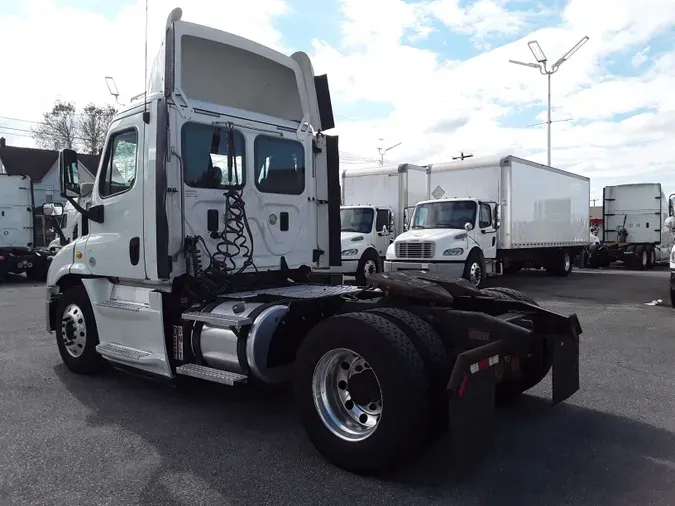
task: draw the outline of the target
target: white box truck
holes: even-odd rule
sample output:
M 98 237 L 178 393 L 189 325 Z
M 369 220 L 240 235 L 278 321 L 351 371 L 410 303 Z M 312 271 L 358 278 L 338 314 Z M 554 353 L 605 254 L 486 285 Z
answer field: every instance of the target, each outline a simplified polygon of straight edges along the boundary
M 459 466 L 490 442 L 495 398 L 512 399 L 550 376 L 554 404 L 566 400 L 579 389 L 579 336 L 582 330 L 577 317 L 559 315 L 514 291 L 480 290 L 463 281 L 421 272 L 372 275 L 368 287 L 313 284 L 311 268 L 340 264 L 340 183 L 338 138 L 324 134 L 334 126 L 327 76 L 315 76 L 309 56 L 300 51 L 289 56 L 235 35 L 181 20 L 180 8 L 168 15 L 164 40 L 152 70 L 146 100 L 126 106 L 112 119 L 89 207 L 80 206 L 76 152 L 64 149 L 59 155 L 61 192 L 82 215 L 82 234 L 58 250 L 50 266 L 45 295 L 46 328 L 55 334 L 55 347 L 70 372 L 86 375 L 105 371 L 109 365 L 169 381 L 213 382 L 235 388 L 255 388 L 256 383 L 292 383 L 295 407 L 309 440 L 328 461 L 354 472 L 371 473 L 408 462 L 421 445 L 448 430 Z
M 603 219 L 602 242 L 591 247 L 589 261 L 590 267 L 606 267 L 616 261 L 622 261 L 625 267 L 638 270 L 652 269 L 656 264 L 668 262 L 673 243 L 671 231 L 664 226 L 669 214 L 669 202 L 659 183 L 637 183 L 603 187 Z
M 0 177 L 0 281 L 4 280 L 8 274 L 18 274 L 25 273 L 28 278 L 37 281 L 46 279 L 50 256 L 45 244 L 39 244 L 46 239 L 47 229 L 51 227 L 48 219 L 43 223 L 42 217 L 35 213 L 33 187 L 31 179 L 26 176 L 9 175 L 2 173 Z
M 341 234 L 341 266 L 329 268 L 330 272 L 355 276 L 357 285 L 364 286 L 370 275 L 381 272 L 387 248 L 394 239 L 405 227 L 405 211 L 420 201 L 429 197 L 429 183 L 426 167 L 410 164 L 367 168 L 343 169 L 341 173 L 341 208 L 340 212 Z
M 434 199 L 417 204 L 408 231 L 398 236 L 386 253 L 385 272 L 422 269 L 465 278 L 480 287 L 487 276 L 516 271 L 523 267 L 545 268 L 551 275 L 564 276 L 570 275 L 574 259 L 589 243 L 589 212 L 590 180 L 582 176 L 509 155 L 433 164 L 429 166 L 431 192 Z

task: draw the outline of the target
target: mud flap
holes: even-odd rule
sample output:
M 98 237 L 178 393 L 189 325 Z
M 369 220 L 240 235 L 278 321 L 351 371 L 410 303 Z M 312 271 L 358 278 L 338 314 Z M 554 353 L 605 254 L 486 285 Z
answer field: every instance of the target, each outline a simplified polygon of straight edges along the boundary
M 572 322 L 572 328 L 570 333 L 566 335 L 557 335 L 553 336 L 553 360 L 552 383 L 552 401 L 554 405 L 564 401 L 580 389 L 579 350 L 579 337 L 580 327 L 577 320 Z
M 473 374 L 468 374 L 463 378 L 457 391 L 453 393 L 449 405 L 449 419 L 448 434 L 451 446 L 451 457 L 456 466 L 456 470 L 461 474 L 478 465 L 492 448 L 494 441 L 495 407 L 495 376 L 493 367 Z

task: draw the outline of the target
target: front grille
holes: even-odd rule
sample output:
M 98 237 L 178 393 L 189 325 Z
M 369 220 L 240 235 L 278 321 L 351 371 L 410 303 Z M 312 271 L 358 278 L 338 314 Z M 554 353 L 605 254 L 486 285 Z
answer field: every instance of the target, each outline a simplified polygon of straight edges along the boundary
M 434 257 L 435 251 L 435 242 L 400 242 L 396 244 L 396 255 L 398 258 L 413 259 L 430 259 Z

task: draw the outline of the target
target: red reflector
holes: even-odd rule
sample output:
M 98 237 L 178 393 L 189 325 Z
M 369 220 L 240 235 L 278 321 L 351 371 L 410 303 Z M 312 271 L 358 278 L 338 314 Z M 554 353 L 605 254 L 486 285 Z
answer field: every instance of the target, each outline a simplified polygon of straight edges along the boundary
M 489 359 L 484 359 L 479 362 L 479 370 L 483 370 L 488 368 L 490 366 L 489 361 Z
M 2 256 L 0 256 L 0 261 L 4 261 L 4 257 Z
M 463 396 L 463 393 L 466 387 L 467 382 L 468 380 L 468 376 L 465 375 L 461 383 L 460 384 L 458 391 L 458 396 L 461 397 Z
M 513 356 L 511 360 L 511 364 L 512 370 L 518 370 L 519 368 L 519 357 L 517 356 Z

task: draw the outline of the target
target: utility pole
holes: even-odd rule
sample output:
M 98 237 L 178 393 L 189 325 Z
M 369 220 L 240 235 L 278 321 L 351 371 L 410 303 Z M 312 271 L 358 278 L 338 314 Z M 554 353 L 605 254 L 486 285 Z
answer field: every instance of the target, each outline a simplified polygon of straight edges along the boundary
M 384 155 L 389 151 L 402 144 L 402 142 L 399 142 L 385 149 L 384 147 L 383 140 L 382 138 L 379 139 L 380 143 L 380 147 L 379 145 L 378 150 L 380 156 L 380 160 L 379 162 L 380 166 L 384 166 Z
M 536 39 L 527 43 L 537 62 L 538 63 L 531 63 L 512 60 L 508 60 L 511 63 L 538 69 L 542 75 L 547 75 L 547 154 L 548 166 L 551 166 L 551 75 L 558 71 L 559 67 L 566 61 L 580 48 L 589 40 L 589 36 L 584 36 L 578 43 L 563 56 L 554 63 L 550 69 L 547 69 L 547 58 Z

